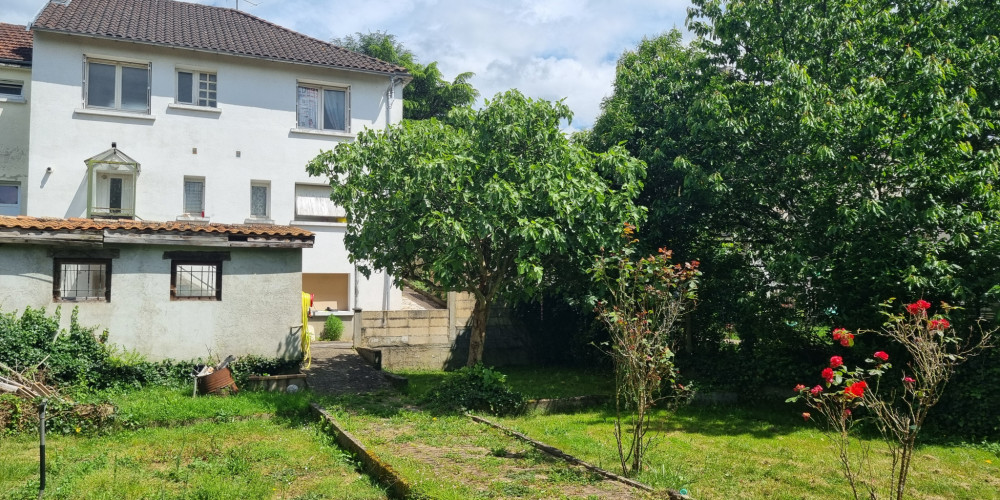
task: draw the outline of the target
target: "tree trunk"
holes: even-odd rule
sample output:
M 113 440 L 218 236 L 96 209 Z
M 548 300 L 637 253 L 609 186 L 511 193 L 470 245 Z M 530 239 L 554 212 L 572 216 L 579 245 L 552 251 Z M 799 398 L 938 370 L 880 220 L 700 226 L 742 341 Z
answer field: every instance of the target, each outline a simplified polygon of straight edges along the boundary
M 472 314 L 472 324 L 470 337 L 469 352 L 467 364 L 470 367 L 482 362 L 487 322 L 490 307 L 487 301 L 479 297 L 477 297 Z

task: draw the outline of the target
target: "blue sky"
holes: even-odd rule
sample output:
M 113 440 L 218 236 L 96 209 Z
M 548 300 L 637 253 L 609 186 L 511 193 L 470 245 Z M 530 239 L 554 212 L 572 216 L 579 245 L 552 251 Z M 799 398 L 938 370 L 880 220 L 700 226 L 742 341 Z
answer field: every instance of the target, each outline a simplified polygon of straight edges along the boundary
M 322 40 L 327 40 L 353 33 L 381 30 L 394 34 L 423 62 L 438 61 L 439 67 L 448 79 L 465 70 L 477 73 L 472 82 L 485 98 L 514 87 L 529 96 L 552 100 L 564 98 L 575 114 L 571 129 L 588 128 L 599 113 L 601 100 L 611 92 L 617 58 L 623 51 L 634 47 L 645 36 L 650 38 L 675 27 L 683 30 L 689 0 L 395 0 L 379 1 L 311 0 L 251 0 L 239 0 L 241 10 Z M 30 21 L 47 0 L 1 0 L 0 21 L 22 24 Z M 194 0 L 200 3 L 222 7 L 235 7 L 237 0 Z

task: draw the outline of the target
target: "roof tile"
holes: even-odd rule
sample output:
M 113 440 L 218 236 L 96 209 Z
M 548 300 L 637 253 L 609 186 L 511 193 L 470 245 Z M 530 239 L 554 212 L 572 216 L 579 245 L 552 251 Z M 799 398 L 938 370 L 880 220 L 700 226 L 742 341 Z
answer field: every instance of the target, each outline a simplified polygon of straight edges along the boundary
M 261 224 L 221 224 L 215 223 L 203 224 L 181 221 L 160 222 L 117 219 L 52 218 L 25 216 L 0 216 L 0 231 L 7 229 L 18 229 L 65 232 L 84 231 L 122 231 L 151 234 L 156 233 L 204 233 L 235 236 L 272 237 L 312 240 L 314 236 L 312 232 L 297 227 L 289 226 Z
M 3 23 L 0 23 L 0 62 L 4 62 L 25 65 L 30 65 L 32 58 L 32 43 L 33 39 L 31 31 L 27 31 L 26 26 Z
M 405 68 L 325 42 L 304 35 L 237 10 L 169 0 L 71 0 L 68 4 L 50 1 L 38 16 L 32 26 L 34 30 L 60 32 L 117 39 L 302 63 L 381 73 L 406 75 Z

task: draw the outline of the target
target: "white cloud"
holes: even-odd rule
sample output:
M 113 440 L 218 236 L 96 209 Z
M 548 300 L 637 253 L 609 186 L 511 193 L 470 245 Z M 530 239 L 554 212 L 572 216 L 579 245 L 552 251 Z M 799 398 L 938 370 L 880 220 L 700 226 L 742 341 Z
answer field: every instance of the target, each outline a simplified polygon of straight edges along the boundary
M 588 128 L 598 114 L 601 100 L 611 92 L 616 60 L 623 51 L 634 47 L 645 36 L 654 36 L 676 27 L 683 29 L 688 0 L 528 0 L 506 1 L 472 0 L 390 0 L 379 2 L 362 2 L 342 0 L 253 0 L 257 7 L 242 0 L 240 9 L 275 23 L 323 40 L 354 33 L 381 30 L 394 34 L 423 62 L 438 61 L 439 67 L 447 78 L 466 71 L 477 73 L 472 82 L 485 98 L 514 87 L 531 97 L 553 100 L 564 98 L 575 114 L 573 129 Z M 2 0 L 0 22 L 26 23 L 41 7 L 46 0 Z M 199 3 L 233 8 L 237 0 L 195 0 Z

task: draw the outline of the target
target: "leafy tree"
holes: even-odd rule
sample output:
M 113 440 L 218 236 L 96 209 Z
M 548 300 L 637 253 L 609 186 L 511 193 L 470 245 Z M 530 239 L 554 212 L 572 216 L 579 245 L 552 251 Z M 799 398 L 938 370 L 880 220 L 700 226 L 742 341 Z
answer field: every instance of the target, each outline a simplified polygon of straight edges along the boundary
M 625 140 L 627 148 L 650 165 L 650 179 L 642 200 L 651 202 L 651 223 L 680 254 L 713 247 L 716 254 L 703 255 L 704 272 L 716 280 L 715 255 L 740 258 L 748 271 L 733 276 L 736 282 L 752 285 L 724 306 L 733 310 L 749 309 L 794 312 L 800 321 L 831 322 L 854 328 L 876 320 L 878 297 L 925 294 L 964 304 L 973 316 L 990 301 L 1000 274 L 997 261 L 1000 197 L 994 189 L 1000 167 L 995 121 L 1000 50 L 995 30 L 1000 12 L 982 0 L 931 1 L 845 0 L 694 0 L 688 25 L 700 38 L 683 48 L 676 33 L 645 42 L 622 59 L 615 91 L 591 137 L 599 145 Z M 712 301 L 708 279 L 701 293 L 703 306 Z M 688 242 L 678 246 L 668 239 L 672 233 Z
M 467 107 L 453 109 L 444 120 L 407 121 L 386 131 L 364 131 L 353 141 L 321 154 L 308 165 L 310 174 L 330 176 L 333 201 L 345 208 L 349 222 L 345 242 L 353 260 L 366 262 L 361 269 L 367 276 L 371 268 L 384 269 L 396 277 L 414 277 L 448 290 L 469 292 L 475 296 L 468 365 L 481 361 L 488 313 L 494 301 L 535 295 L 544 275 L 563 265 L 584 270 L 601 248 L 616 245 L 623 223 L 641 220 L 645 212 L 632 203 L 640 188 L 645 166 L 617 147 L 598 154 L 569 142 L 559 128 L 559 120 L 572 117 L 565 104 L 529 99 L 515 90 L 498 95 L 478 111 Z
M 454 107 L 472 105 L 479 96 L 479 92 L 468 82 L 475 74 L 468 71 L 457 75 L 452 82 L 446 81 L 437 66 L 437 62 L 432 62 L 425 65 L 418 63 L 414 54 L 403 46 L 394 35 L 381 31 L 365 33 L 360 32 L 341 38 L 334 39 L 333 43 L 357 52 L 405 67 L 413 78 L 404 91 L 404 118 L 418 120 L 433 118 L 442 118 Z

